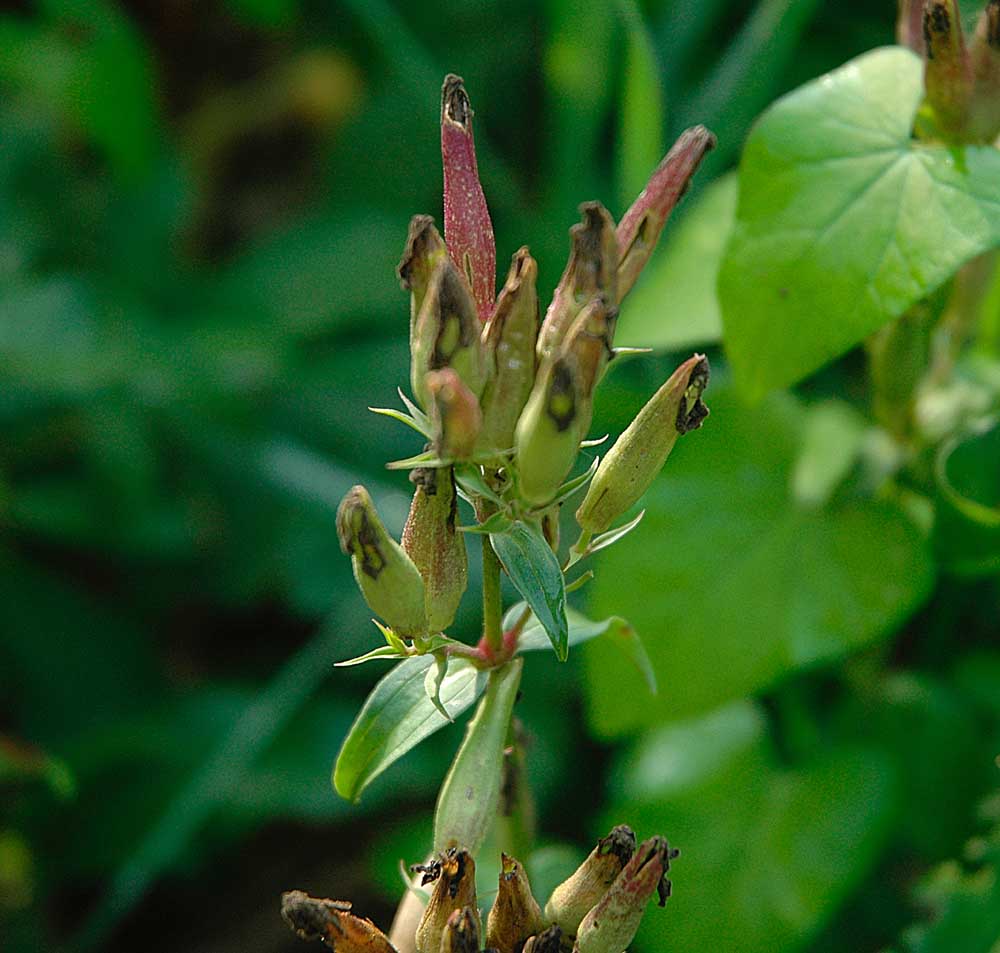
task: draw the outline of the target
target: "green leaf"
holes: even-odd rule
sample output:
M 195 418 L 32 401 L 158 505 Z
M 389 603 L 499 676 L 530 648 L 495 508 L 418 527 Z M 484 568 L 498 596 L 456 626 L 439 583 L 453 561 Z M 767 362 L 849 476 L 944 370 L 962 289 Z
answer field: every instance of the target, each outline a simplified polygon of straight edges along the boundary
M 540 533 L 523 522 L 516 522 L 505 534 L 494 534 L 490 537 L 493 548 L 515 587 L 524 598 L 544 628 L 559 659 L 564 662 L 568 653 L 568 628 L 563 574 L 557 557 Z
M 716 342 L 721 338 L 722 324 L 716 287 L 721 259 L 732 232 L 736 212 L 738 185 L 736 174 L 727 174 L 714 182 L 695 198 L 677 223 L 669 228 L 665 246 L 654 258 L 622 306 L 619 329 L 616 333 L 616 344 L 650 347 L 669 350 Z
M 407 659 L 396 666 L 378 683 L 366 701 L 343 744 L 334 768 L 333 784 L 340 795 L 355 801 L 368 784 L 394 762 L 434 732 L 449 723 L 449 719 L 437 709 L 425 691 L 425 678 L 428 670 L 435 665 L 435 657 L 427 655 Z M 465 660 L 455 660 L 440 687 L 440 699 L 452 720 L 471 705 L 485 688 L 486 676 Z
M 459 531 L 472 534 L 488 535 L 495 534 L 502 534 L 508 531 L 514 524 L 512 520 L 503 512 L 498 512 L 493 514 L 481 523 L 458 527 Z
M 921 61 L 908 50 L 888 48 L 870 52 L 782 98 L 762 116 L 748 139 L 740 170 L 740 197 L 735 230 L 721 269 L 719 288 L 727 348 L 740 387 L 751 397 L 794 383 L 846 351 L 944 283 L 965 262 L 1000 243 L 1000 152 L 990 147 L 947 148 L 911 140 L 914 115 L 923 95 Z
M 607 736 L 662 719 L 703 711 L 773 684 L 789 671 L 833 660 L 889 634 L 920 605 L 932 586 L 933 568 L 926 541 L 897 507 L 848 495 L 825 508 L 797 506 L 790 497 L 791 476 L 807 416 L 800 404 L 786 395 L 776 395 L 753 411 L 739 403 L 728 387 L 714 387 L 711 420 L 695 437 L 680 441 L 667 467 L 646 495 L 647 514 L 627 546 L 611 548 L 595 559 L 596 579 L 588 591 L 593 616 L 621 610 L 644 636 L 662 691 L 654 700 L 627 689 L 636 680 L 627 663 L 600 639 L 586 650 L 590 721 L 595 731 Z
M 809 938 L 872 868 L 884 843 L 894 806 L 891 768 L 875 752 L 860 748 L 842 749 L 791 770 L 778 767 L 760 708 L 740 701 L 703 717 L 670 725 L 644 736 L 609 772 L 613 785 L 605 824 L 625 818 L 638 830 L 663 831 L 682 852 L 670 874 L 675 888 L 666 913 L 650 909 L 630 950 L 634 953 L 682 953 L 693 950 L 738 950 L 742 953 L 778 953 L 804 949 Z
M 435 812 L 434 850 L 439 852 L 452 845 L 462 846 L 474 854 L 480 847 L 495 819 L 499 797 L 504 752 L 510 720 L 520 681 L 523 660 L 515 659 L 491 673 L 486 693 L 467 728 L 465 736 L 440 791 Z

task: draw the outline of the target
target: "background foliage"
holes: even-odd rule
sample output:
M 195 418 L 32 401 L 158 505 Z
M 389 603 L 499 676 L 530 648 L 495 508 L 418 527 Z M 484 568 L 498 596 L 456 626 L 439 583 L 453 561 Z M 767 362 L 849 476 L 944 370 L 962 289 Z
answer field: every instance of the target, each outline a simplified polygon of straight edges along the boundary
M 331 761 L 375 673 L 330 668 L 378 641 L 336 542 L 332 516 L 343 492 L 362 479 L 397 532 L 406 514 L 408 485 L 381 463 L 416 451 L 401 428 L 363 410 L 390 401 L 407 374 L 406 299 L 393 275 L 411 213 L 439 213 L 438 92 L 445 71 L 463 74 L 477 111 L 477 141 L 501 259 L 528 242 L 548 291 L 559 278 L 578 202 L 597 197 L 619 215 L 666 147 L 684 126 L 703 121 L 720 137 L 663 249 L 623 311 L 620 340 L 662 350 L 615 366 L 601 391 L 594 433 L 618 432 L 688 347 L 712 345 L 711 420 L 677 449 L 629 546 L 601 555 L 596 582 L 573 598 L 596 617 L 622 612 L 643 636 L 659 679 L 658 695 L 600 638 L 561 666 L 549 655 L 529 658 L 518 710 L 533 737 L 529 758 L 544 845 L 529 867 L 540 895 L 610 824 L 628 820 L 643 837 L 662 830 L 683 849 L 668 910 L 649 914 L 635 949 L 852 952 L 886 949 L 987 953 L 996 937 L 996 756 L 1000 740 L 999 600 L 993 535 L 969 566 L 939 536 L 933 551 L 920 528 L 921 503 L 904 492 L 873 500 L 859 460 L 873 438 L 862 360 L 852 352 L 797 388 L 747 405 L 725 370 L 714 276 L 735 206 L 734 166 L 753 118 L 778 95 L 893 37 L 892 4 L 806 0 L 494 3 L 276 0 L 40 0 L 6 5 L 0 17 L 0 738 L 0 935 L 11 950 L 297 950 L 277 916 L 277 895 L 291 886 L 354 900 L 360 912 L 386 922 L 400 889 L 397 862 L 423 859 L 433 796 L 461 734 L 443 730 L 379 778 L 355 806 L 337 798 L 328 782 Z M 995 442 L 955 457 L 955 474 L 987 501 Z M 475 632 L 475 599 L 468 599 L 454 632 Z

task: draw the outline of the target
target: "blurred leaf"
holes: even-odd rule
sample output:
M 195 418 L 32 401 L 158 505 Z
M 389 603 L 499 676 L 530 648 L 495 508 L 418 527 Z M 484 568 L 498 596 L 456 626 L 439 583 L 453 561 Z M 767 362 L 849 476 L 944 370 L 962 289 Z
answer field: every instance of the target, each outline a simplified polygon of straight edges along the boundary
M 665 247 L 654 258 L 623 306 L 620 331 L 616 333 L 616 342 L 626 346 L 647 346 L 669 350 L 716 342 L 721 337 L 721 321 L 716 286 L 721 259 L 731 233 L 736 210 L 738 187 L 736 174 L 727 174 L 707 187 L 686 210 L 679 222 L 669 229 Z
M 466 734 L 439 792 L 435 811 L 434 834 L 434 850 L 440 852 L 451 846 L 461 846 L 476 855 L 495 819 L 499 800 L 504 759 L 503 753 L 507 740 L 511 716 L 518 692 L 523 660 L 515 659 L 490 673 L 488 686 L 477 710 L 466 730 Z
M 434 732 L 448 724 L 471 705 L 486 687 L 486 675 L 464 660 L 453 660 L 440 687 L 440 698 L 452 719 L 440 713 L 426 693 L 424 686 L 426 673 L 436 663 L 433 655 L 411 657 L 397 665 L 380 680 L 367 699 L 343 743 L 333 772 L 333 784 L 339 794 L 347 800 L 357 800 L 367 785 L 395 761 Z
M 619 128 L 618 166 L 619 200 L 623 209 L 628 207 L 643 189 L 650 174 L 663 156 L 664 103 L 655 48 L 636 0 L 617 0 L 625 30 L 625 47 Z
M 953 571 L 969 575 L 992 574 L 1000 567 L 1000 423 L 989 419 L 970 433 L 948 439 L 938 450 L 935 467 L 938 496 L 937 517 L 934 534 L 935 549 L 946 567 Z
M 1000 151 L 986 147 L 966 147 L 957 152 L 911 140 L 912 119 L 922 96 L 921 63 L 914 54 L 896 47 L 871 52 L 786 96 L 764 114 L 748 141 L 740 170 L 740 198 L 736 227 L 722 267 L 719 286 L 727 347 L 740 388 L 753 397 L 796 382 L 841 354 L 941 285 L 962 263 L 1000 243 Z
M 863 447 L 866 425 L 861 415 L 845 402 L 827 401 L 810 407 L 804 427 L 800 451 L 791 476 L 791 492 L 794 499 L 804 507 L 825 505 L 856 463 Z
M 886 504 L 850 499 L 820 510 L 795 506 L 789 495 L 791 473 L 807 417 L 798 402 L 779 394 L 753 411 L 740 404 L 729 389 L 713 384 L 712 417 L 697 435 L 679 442 L 666 469 L 646 497 L 647 515 L 626 546 L 612 548 L 596 560 L 597 576 L 590 593 L 591 611 L 598 616 L 612 607 L 625 612 L 644 637 L 662 691 L 654 699 L 622 688 L 636 681 L 627 664 L 598 639 L 586 651 L 590 724 L 600 735 L 614 735 L 641 724 L 700 711 L 769 686 L 791 670 L 827 662 L 888 634 L 926 598 L 934 573 L 925 542 L 901 512 Z
M 675 888 L 666 913 L 650 910 L 631 949 L 639 953 L 703 950 L 738 950 L 742 953 L 779 953 L 800 948 L 872 866 L 881 845 L 890 811 L 890 773 L 878 757 L 864 750 L 841 750 L 793 770 L 776 770 L 759 710 L 747 703 L 737 703 L 700 718 L 647 733 L 611 774 L 615 781 L 604 824 L 626 817 L 640 830 L 664 832 L 683 851 L 670 873 Z
M 544 629 L 560 661 L 565 661 L 569 648 L 568 639 L 569 633 L 566 612 L 565 582 L 558 558 L 538 530 L 522 522 L 517 522 L 502 534 L 491 534 L 490 539 L 492 546 L 513 584 L 525 600 Z
M 299 0 L 226 0 L 227 4 L 234 14 L 250 23 L 266 28 L 276 28 L 286 26 L 293 22 L 299 13 Z

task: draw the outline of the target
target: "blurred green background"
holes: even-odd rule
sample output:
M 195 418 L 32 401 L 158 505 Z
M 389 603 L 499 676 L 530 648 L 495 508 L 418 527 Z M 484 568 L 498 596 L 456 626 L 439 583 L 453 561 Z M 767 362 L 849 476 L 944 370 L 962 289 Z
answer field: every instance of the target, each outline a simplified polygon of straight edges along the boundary
M 418 451 L 406 429 L 365 412 L 408 380 L 407 301 L 393 273 L 412 213 L 441 214 L 437 97 L 446 71 L 464 75 L 476 112 L 476 137 L 502 265 L 525 242 L 539 262 L 543 298 L 559 279 L 579 201 L 598 198 L 618 217 L 679 130 L 702 121 L 720 138 L 666 242 L 622 316 L 622 340 L 669 349 L 615 365 L 601 391 L 594 433 L 618 432 L 681 356 L 707 345 L 715 367 L 707 426 L 677 449 L 638 532 L 597 564 L 598 580 L 574 598 L 593 615 L 624 614 L 643 635 L 660 677 L 657 697 L 600 641 L 560 666 L 548 655 L 530 658 L 519 711 L 532 737 L 529 758 L 543 848 L 529 863 L 540 895 L 613 823 L 630 822 L 643 837 L 662 831 L 682 849 L 667 910 L 650 911 L 635 950 L 850 953 L 901 948 L 986 953 L 1000 930 L 996 884 L 975 874 L 997 858 L 995 841 L 966 842 L 989 824 L 1000 730 L 999 588 L 994 567 L 971 577 L 939 569 L 903 495 L 883 500 L 841 484 L 865 432 L 864 364 L 852 354 L 801 388 L 749 409 L 728 389 L 710 262 L 724 238 L 732 185 L 704 188 L 734 165 L 752 119 L 779 94 L 894 36 L 890 2 L 664 0 L 392 3 L 387 0 L 28 0 L 4 3 L 0 21 L 0 949 L 16 951 L 290 951 L 302 948 L 277 917 L 282 889 L 353 899 L 357 910 L 386 926 L 402 886 L 397 863 L 423 860 L 434 795 L 461 735 L 458 727 L 434 735 L 352 806 L 334 795 L 328 774 L 343 735 L 381 669 L 331 667 L 379 641 L 337 545 L 332 516 L 345 490 L 364 481 L 393 529 L 402 527 L 410 486 L 382 463 Z M 937 914 L 978 928 L 985 945 L 930 945 L 915 924 Z M 473 583 L 453 632 L 471 640 L 478 626 Z

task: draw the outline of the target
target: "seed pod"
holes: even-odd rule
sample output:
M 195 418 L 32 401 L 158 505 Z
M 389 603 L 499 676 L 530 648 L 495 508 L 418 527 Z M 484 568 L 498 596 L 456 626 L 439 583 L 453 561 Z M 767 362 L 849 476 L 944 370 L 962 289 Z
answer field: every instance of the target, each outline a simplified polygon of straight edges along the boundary
M 543 363 L 531 393 L 515 429 L 515 453 L 521 497 L 538 507 L 549 502 L 571 469 L 591 422 L 593 391 L 606 365 L 611 352 L 609 344 L 618 312 L 603 295 L 592 299 L 575 320 L 555 355 Z
M 401 540 L 402 546 L 417 568 L 424 582 L 426 614 L 429 632 L 441 632 L 451 624 L 467 584 L 467 553 L 464 539 L 456 529 L 457 498 L 452 467 L 438 469 L 422 468 L 411 471 L 410 478 L 416 488 Z
M 459 273 L 449 258 L 438 264 L 431 277 L 415 323 L 411 346 L 411 386 L 418 401 L 426 410 L 430 407 L 425 375 L 430 371 L 452 367 L 475 397 L 481 393 L 485 378 L 484 356 L 480 336 L 481 330 L 474 302 L 466 281 Z
M 489 379 L 483 393 L 483 427 L 479 442 L 482 447 L 494 450 L 509 450 L 512 446 L 516 422 L 529 396 L 536 374 L 535 348 L 538 331 L 537 265 L 526 248 L 521 248 L 513 257 L 510 271 L 491 318 L 482 333 L 489 367 Z
M 478 937 L 480 929 L 475 883 L 475 864 L 470 853 L 462 848 L 451 848 L 430 864 L 415 869 L 424 871 L 423 884 L 434 882 L 433 892 L 418 926 L 415 939 L 417 953 L 440 953 L 443 940 L 451 915 L 466 908 L 472 911 L 476 924 Z
M 924 50 L 922 25 L 924 0 L 899 0 L 898 5 L 896 32 L 896 41 L 898 45 L 909 48 L 919 55 L 923 56 Z
M 339 505 L 336 522 L 338 535 L 343 552 L 351 556 L 355 578 L 369 607 L 400 636 L 412 638 L 426 633 L 424 584 L 417 568 L 401 547 L 390 536 L 382 523 L 366 489 L 359 485 L 350 490 Z
M 370 920 L 358 917 L 350 912 L 352 906 L 350 902 L 312 898 L 300 890 L 283 893 L 281 905 L 281 915 L 291 929 L 304 940 L 322 940 L 326 945 L 340 953 L 397 953 L 388 939 Z
M 528 879 L 522 865 L 512 857 L 502 853 L 497 895 L 488 916 L 486 939 L 486 947 L 494 947 L 502 953 L 520 953 L 527 938 L 541 931 L 544 926 L 541 910 L 531 891 Z
M 696 354 L 681 365 L 651 398 L 601 461 L 584 500 L 576 512 L 576 518 L 581 528 L 590 533 L 601 533 L 642 497 L 662 468 L 679 435 L 700 427 L 709 411 L 700 399 L 709 379 L 709 365 L 704 355 Z
M 537 935 L 529 938 L 523 948 L 522 953 L 560 953 L 562 946 L 563 933 L 557 925 L 553 925 Z
M 565 933 L 574 936 L 587 913 L 603 896 L 632 858 L 636 848 L 636 839 L 632 830 L 624 825 L 619 825 L 599 841 L 588 857 L 572 875 L 554 890 L 545 908 L 545 918 L 559 926 Z
M 970 54 L 974 81 L 970 123 L 970 136 L 976 141 L 992 143 L 1000 133 L 1000 0 L 990 0 L 980 18 L 971 46 Z
M 685 192 L 702 159 L 717 144 L 714 135 L 702 125 L 684 131 L 652 175 L 646 187 L 625 214 L 618 226 L 616 234 L 620 258 L 617 274 L 617 302 L 621 301 L 632 287 L 651 255 L 669 216 Z
M 951 135 L 960 135 L 966 130 L 972 87 L 972 67 L 963 37 L 957 0 L 927 0 L 924 7 L 923 31 L 926 55 L 925 70 L 926 101 L 933 109 L 935 131 Z
M 479 179 L 472 127 L 473 112 L 462 79 L 450 73 L 445 79 L 442 90 L 441 125 L 441 145 L 444 175 L 444 225 L 446 242 L 453 261 L 469 282 L 481 321 L 486 322 L 491 315 L 495 293 L 496 262 L 494 233 L 485 198 Z
M 587 913 L 579 927 L 574 948 L 575 953 L 619 953 L 627 948 L 633 939 L 641 921 L 647 903 L 654 892 L 658 892 L 661 907 L 670 893 L 670 881 L 665 878 L 671 861 L 679 852 L 670 848 L 665 838 L 654 837 L 640 845 L 635 854 L 599 902 Z
M 405 249 L 397 269 L 397 273 L 403 288 L 411 292 L 410 337 L 411 351 L 413 347 L 416 321 L 433 274 L 442 261 L 446 260 L 447 252 L 444 242 L 435 227 L 432 218 L 426 215 L 416 215 L 411 219 Z
M 437 455 L 444 460 L 465 460 L 472 457 L 482 425 L 481 410 L 476 396 L 466 387 L 458 373 L 452 368 L 446 368 L 429 372 L 425 377 L 430 403 L 429 411 L 435 434 L 434 442 Z
M 579 312 L 593 296 L 603 293 L 612 304 L 617 303 L 618 297 L 616 288 L 619 254 L 614 222 L 607 210 L 599 202 L 588 202 L 579 207 L 584 220 L 570 229 L 571 251 L 565 270 L 555 291 L 538 336 L 537 351 L 540 360 L 553 356 Z
M 442 939 L 440 953 L 480 953 L 480 932 L 478 912 L 466 907 L 461 910 L 454 911 L 449 918 Z

